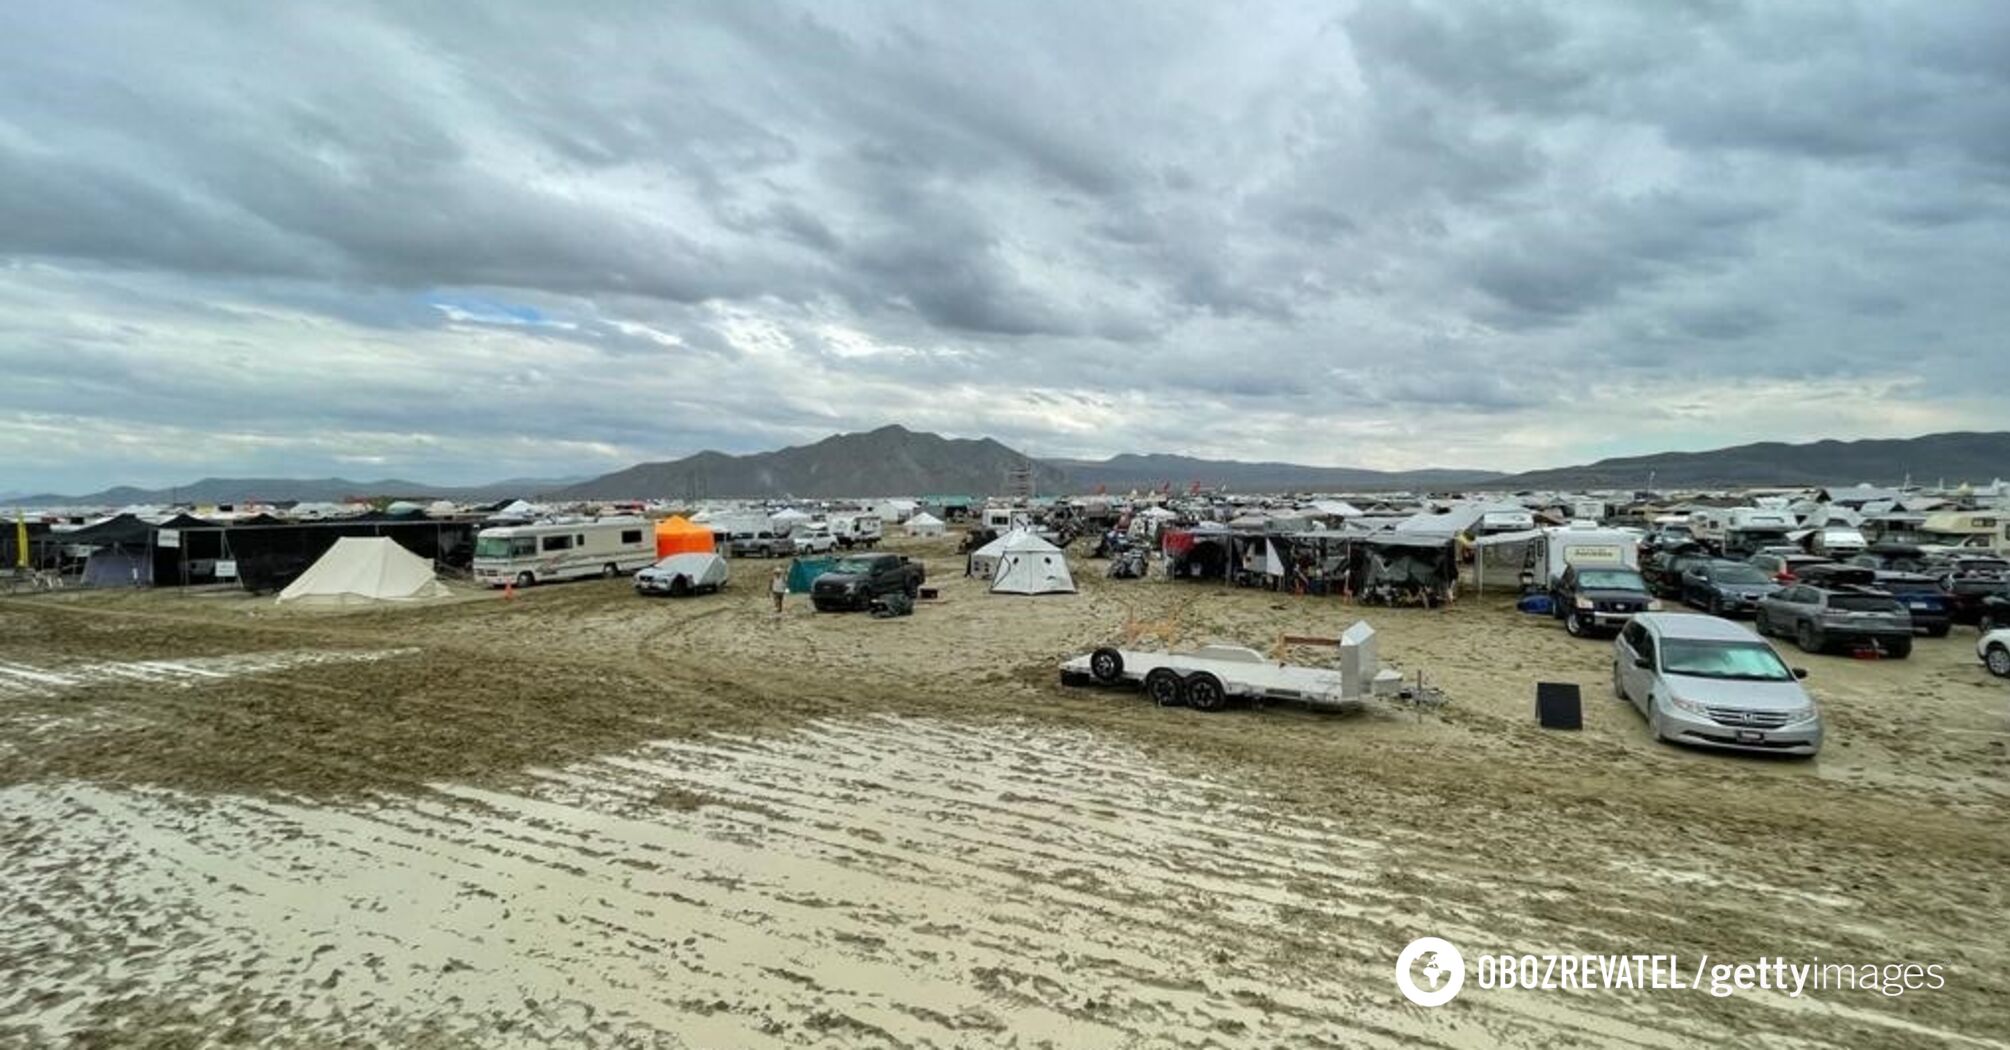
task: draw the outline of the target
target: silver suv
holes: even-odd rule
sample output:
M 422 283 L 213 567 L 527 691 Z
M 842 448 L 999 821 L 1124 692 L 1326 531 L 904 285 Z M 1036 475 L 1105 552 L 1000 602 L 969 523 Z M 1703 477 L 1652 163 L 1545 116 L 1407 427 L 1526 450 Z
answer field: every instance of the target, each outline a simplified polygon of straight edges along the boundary
M 1615 642 L 1613 677 L 1615 694 L 1641 710 L 1655 739 L 1731 749 L 1809 756 L 1818 754 L 1824 734 L 1819 710 L 1799 682 L 1807 672 L 1787 665 L 1769 643 L 1741 624 L 1711 616 L 1681 613 L 1648 613 L 1634 617 Z
M 1838 644 L 1850 647 L 1875 646 L 1892 659 L 1908 658 L 1913 645 L 1913 622 L 1905 606 L 1889 594 L 1869 586 L 1846 584 L 1819 586 L 1803 582 L 1787 586 L 1761 599 L 1755 613 L 1755 627 L 1761 635 L 1786 635 L 1792 637 L 1803 651 L 1821 653 Z

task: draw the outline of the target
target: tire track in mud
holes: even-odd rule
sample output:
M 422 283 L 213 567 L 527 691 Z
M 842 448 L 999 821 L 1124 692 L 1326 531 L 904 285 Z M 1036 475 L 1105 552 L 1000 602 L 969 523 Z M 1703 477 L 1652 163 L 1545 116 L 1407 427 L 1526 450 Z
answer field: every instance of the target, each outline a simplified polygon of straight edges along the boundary
M 429 794 L 334 807 L 43 784 L 0 791 L 0 897 L 40 902 L 34 923 L 0 923 L 0 962 L 24 980 L 0 996 L 0 1013 L 59 1035 L 82 994 L 206 1001 L 229 988 L 249 992 L 230 1009 L 292 1012 L 298 1038 L 371 1038 L 418 1022 L 448 1002 L 455 1034 L 602 1045 L 675 1031 L 696 1046 L 988 1046 L 1011 1036 L 1025 1045 L 1467 1045 L 1426 1013 L 1392 1003 L 1387 954 L 1419 922 L 1446 937 L 1477 937 L 1499 915 L 1422 897 L 1382 877 L 1403 867 L 1406 846 L 1346 821 L 1280 812 L 1261 794 L 1177 775 L 1131 750 L 1086 733 L 875 718 L 813 724 L 791 736 L 664 742 L 629 754 L 543 771 L 520 792 L 440 784 Z M 1551 1046 L 1561 1032 L 1605 1046 L 1681 1046 L 1764 1030 L 1837 1046 L 1834 1013 L 1780 1018 L 1762 1006 L 1676 1012 L 1615 998 L 1491 999 L 1462 1004 L 1460 1029 L 1499 1046 Z M 1626 937 L 1577 923 L 1525 922 L 1533 944 Z M 1499 875 L 1489 894 L 1497 909 L 1552 874 L 1538 870 Z

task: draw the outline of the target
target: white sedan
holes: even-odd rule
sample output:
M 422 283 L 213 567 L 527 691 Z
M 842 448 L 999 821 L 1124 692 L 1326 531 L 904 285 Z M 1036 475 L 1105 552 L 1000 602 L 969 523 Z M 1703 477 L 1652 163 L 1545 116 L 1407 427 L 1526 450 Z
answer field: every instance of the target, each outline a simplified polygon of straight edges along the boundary
M 1989 671 L 1996 676 L 2010 678 L 2010 628 L 2000 628 L 1983 634 L 1977 642 L 1977 653 Z

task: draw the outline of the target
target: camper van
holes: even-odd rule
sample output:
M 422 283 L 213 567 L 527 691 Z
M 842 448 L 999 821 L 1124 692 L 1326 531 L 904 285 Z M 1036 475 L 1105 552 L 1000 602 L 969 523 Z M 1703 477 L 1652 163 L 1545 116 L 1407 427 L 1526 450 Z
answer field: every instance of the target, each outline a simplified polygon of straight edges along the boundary
M 544 582 L 595 576 L 611 577 L 650 566 L 657 560 L 652 526 L 641 517 L 623 516 L 591 519 L 545 521 L 528 524 L 482 529 L 476 536 L 473 571 L 476 582 L 498 587 L 510 584 L 525 587 Z
M 829 528 L 840 546 L 847 549 L 856 547 L 869 548 L 876 546 L 882 537 L 883 519 L 876 514 L 860 513 L 835 515 L 828 520 Z
M 1765 545 L 1787 543 L 1788 534 L 1798 530 L 1798 522 L 1792 513 L 1784 510 L 1748 507 L 1701 509 L 1692 515 L 1690 521 L 1692 532 L 1699 541 L 1715 548 L 1727 557 L 1740 558 L 1755 552 Z
M 1545 586 L 1555 584 L 1567 568 L 1574 566 L 1585 568 L 1622 568 L 1639 569 L 1638 534 L 1625 530 L 1604 528 L 1586 523 L 1578 523 L 1568 526 L 1545 528 L 1542 546 L 1544 566 L 1542 582 Z
M 1830 524 L 1815 530 L 1809 538 L 1810 552 L 1841 560 L 1847 559 L 1863 552 L 1868 545 L 1866 539 L 1861 531 L 1853 527 Z
M 1992 511 L 1955 511 L 1929 513 L 1919 528 L 1923 545 L 1970 548 L 1988 548 L 2000 554 L 2010 555 L 2010 515 Z

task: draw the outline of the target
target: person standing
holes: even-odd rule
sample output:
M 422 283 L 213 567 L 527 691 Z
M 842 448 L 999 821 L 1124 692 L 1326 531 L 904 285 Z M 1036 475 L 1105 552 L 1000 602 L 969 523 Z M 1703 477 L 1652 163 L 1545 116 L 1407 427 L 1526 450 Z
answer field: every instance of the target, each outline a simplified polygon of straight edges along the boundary
M 787 575 L 782 567 L 777 566 L 771 571 L 770 591 L 773 601 L 773 610 L 776 615 L 780 615 L 783 611 L 785 598 L 787 591 Z

